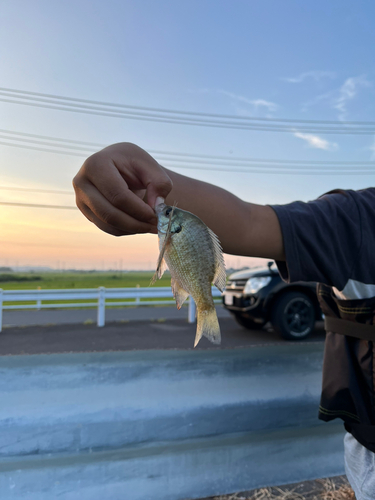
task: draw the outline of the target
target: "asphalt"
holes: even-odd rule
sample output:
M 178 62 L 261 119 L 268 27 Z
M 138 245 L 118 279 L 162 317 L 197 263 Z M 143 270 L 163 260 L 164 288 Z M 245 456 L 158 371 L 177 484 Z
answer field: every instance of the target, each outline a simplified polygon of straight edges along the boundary
M 19 326 L 8 324 L 0 334 L 0 355 L 36 354 L 74 352 L 91 352 L 163 349 L 193 349 L 196 325 L 187 323 L 187 308 L 177 313 L 180 317 L 172 317 L 177 314 L 171 308 L 137 308 L 133 314 L 135 319 L 130 319 L 130 310 L 107 310 L 107 321 L 104 327 L 99 328 L 93 320 L 87 319 L 92 311 L 84 309 L 81 318 L 86 318 L 86 325 L 81 322 L 72 322 L 77 311 L 68 310 L 60 311 L 68 322 L 57 324 L 57 316 L 54 317 L 54 322 L 42 323 L 42 314 L 36 319 L 42 324 L 24 325 L 26 316 L 20 315 Z M 286 343 L 270 328 L 253 331 L 247 330 L 236 323 L 226 310 L 219 305 L 217 309 L 221 328 L 222 342 L 220 346 L 213 345 L 207 339 L 203 338 L 196 349 L 223 349 Z M 302 342 L 320 342 L 324 340 L 324 331 L 321 323 L 310 337 Z M 109 311 L 122 311 L 122 318 L 118 321 L 111 321 Z M 47 311 L 34 311 L 30 314 L 46 313 Z M 16 311 L 17 316 L 24 311 Z M 44 319 L 50 318 L 47 314 Z M 145 319 L 146 312 L 149 317 Z
M 69 324 L 79 324 L 96 323 L 97 319 L 97 308 L 79 309 L 62 309 L 21 310 L 19 309 L 11 310 L 3 309 L 3 328 L 11 327 Z M 145 320 L 177 319 L 186 320 L 188 316 L 188 306 L 183 306 L 179 311 L 174 304 L 173 306 L 130 306 L 122 308 L 112 308 L 106 307 L 105 312 L 106 323 Z M 230 317 L 230 313 L 219 304 L 216 308 L 218 317 Z

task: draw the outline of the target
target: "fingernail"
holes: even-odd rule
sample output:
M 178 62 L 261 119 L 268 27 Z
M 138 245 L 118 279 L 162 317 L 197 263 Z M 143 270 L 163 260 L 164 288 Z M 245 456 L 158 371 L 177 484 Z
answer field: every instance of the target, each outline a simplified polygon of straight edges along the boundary
M 155 206 L 154 208 L 160 204 L 163 204 L 164 202 L 164 198 L 159 196 L 158 196 L 155 201 Z

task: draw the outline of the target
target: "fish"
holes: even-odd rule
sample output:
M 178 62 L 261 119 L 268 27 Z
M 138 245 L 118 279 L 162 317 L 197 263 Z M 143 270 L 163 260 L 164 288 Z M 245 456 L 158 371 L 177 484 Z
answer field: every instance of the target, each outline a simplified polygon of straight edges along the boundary
M 221 344 L 221 333 L 212 295 L 212 283 L 223 293 L 226 282 L 226 273 L 222 249 L 219 239 L 212 230 L 208 228 L 200 218 L 190 212 L 168 205 L 163 202 L 156 205 L 155 210 L 158 220 L 159 256 L 156 270 L 152 283 L 161 278 L 167 267 L 171 275 L 171 288 L 179 310 L 190 294 L 196 303 L 197 327 L 194 348 L 203 336 L 207 337 L 213 344 Z

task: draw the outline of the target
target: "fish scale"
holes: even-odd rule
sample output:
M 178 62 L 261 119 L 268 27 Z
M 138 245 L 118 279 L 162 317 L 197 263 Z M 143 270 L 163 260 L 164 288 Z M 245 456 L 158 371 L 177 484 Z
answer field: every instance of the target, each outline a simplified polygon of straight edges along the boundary
M 196 247 L 192 248 L 187 238 L 175 244 L 173 239 L 179 236 L 173 234 L 170 245 L 171 249 L 165 257 L 167 264 L 173 278 L 176 276 L 182 287 L 192 296 L 198 305 L 207 306 L 213 306 L 213 300 L 210 292 L 211 286 L 214 276 L 214 267 L 211 272 L 208 270 L 208 282 L 202 268 L 202 262 L 199 258 L 197 247 L 202 245 L 201 252 L 210 252 L 213 260 L 214 258 L 212 249 L 207 245 L 207 241 L 197 238 Z M 190 255 L 190 259 L 182 259 L 178 255 Z

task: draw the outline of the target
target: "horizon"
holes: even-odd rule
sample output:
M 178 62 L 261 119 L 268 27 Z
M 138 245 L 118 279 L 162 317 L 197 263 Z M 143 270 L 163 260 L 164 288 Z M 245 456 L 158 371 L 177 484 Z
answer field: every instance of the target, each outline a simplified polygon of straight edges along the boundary
M 136 268 L 127 269 L 109 268 L 105 269 L 93 268 L 57 268 L 46 266 L 30 266 L 25 265 L 21 266 L 0 266 L 0 274 L 13 273 L 33 272 L 48 273 L 67 273 L 71 272 L 76 273 L 127 273 L 138 272 L 151 273 L 155 271 L 154 269 Z M 257 263 L 253 265 L 247 266 L 234 267 L 226 268 L 226 272 L 229 273 L 249 268 L 253 269 L 262 267 L 266 267 L 267 263 L 271 259 L 264 259 L 265 263 Z M 165 273 L 170 274 L 169 269 L 165 269 Z

